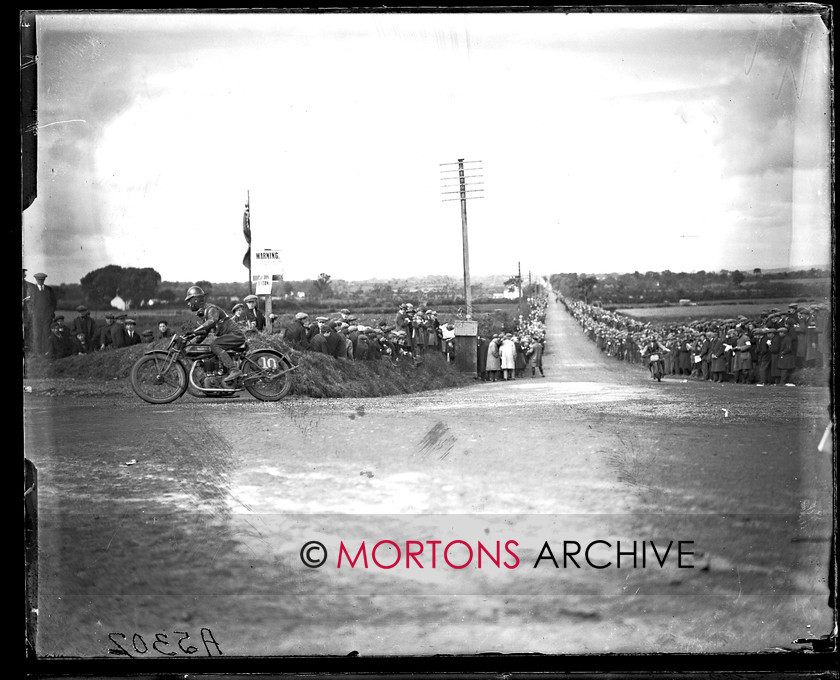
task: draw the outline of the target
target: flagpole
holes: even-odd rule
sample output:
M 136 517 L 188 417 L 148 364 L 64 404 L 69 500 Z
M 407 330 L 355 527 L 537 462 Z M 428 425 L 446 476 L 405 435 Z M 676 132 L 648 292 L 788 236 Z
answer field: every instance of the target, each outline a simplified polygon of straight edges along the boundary
M 248 290 L 249 294 L 253 294 L 253 284 L 251 270 L 251 246 L 250 211 L 250 193 L 247 189 L 246 198 L 246 204 L 243 219 L 243 230 L 245 238 L 248 244 L 248 248 L 244 259 L 242 260 L 244 265 L 247 261 L 248 275 Z

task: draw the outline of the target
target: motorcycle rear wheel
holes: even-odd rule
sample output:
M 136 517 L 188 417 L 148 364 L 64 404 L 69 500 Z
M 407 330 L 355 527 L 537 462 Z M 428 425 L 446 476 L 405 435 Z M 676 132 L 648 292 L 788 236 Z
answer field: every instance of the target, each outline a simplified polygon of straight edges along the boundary
M 172 402 L 182 396 L 187 389 L 188 383 L 186 370 L 180 362 L 174 361 L 168 364 L 165 356 L 144 355 L 132 367 L 130 379 L 132 388 L 141 399 L 153 404 L 163 404 Z
M 292 385 L 292 373 L 288 371 L 293 367 L 287 359 L 271 352 L 258 350 L 247 356 L 242 367 L 249 377 L 244 382 L 246 390 L 257 399 L 264 401 L 276 401 L 282 399 L 290 392 Z M 253 376 L 258 376 L 257 380 L 249 379 Z

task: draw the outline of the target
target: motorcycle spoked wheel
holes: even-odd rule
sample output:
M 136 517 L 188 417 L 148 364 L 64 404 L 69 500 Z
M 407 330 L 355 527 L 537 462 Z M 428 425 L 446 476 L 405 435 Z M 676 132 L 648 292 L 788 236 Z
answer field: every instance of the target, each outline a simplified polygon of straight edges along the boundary
M 290 370 L 292 366 L 288 360 L 280 357 L 271 352 L 258 350 L 248 355 L 243 362 L 242 368 L 249 376 L 244 382 L 246 390 L 257 399 L 264 401 L 276 401 L 282 399 L 290 392 L 292 385 L 292 379 Z M 257 380 L 251 377 L 258 376 Z
M 177 361 L 173 361 L 167 365 L 167 360 L 164 356 L 144 355 L 132 367 L 130 378 L 131 385 L 136 394 L 143 400 L 153 404 L 162 404 L 171 402 L 182 396 L 187 389 L 188 383 L 187 374 L 183 365 Z

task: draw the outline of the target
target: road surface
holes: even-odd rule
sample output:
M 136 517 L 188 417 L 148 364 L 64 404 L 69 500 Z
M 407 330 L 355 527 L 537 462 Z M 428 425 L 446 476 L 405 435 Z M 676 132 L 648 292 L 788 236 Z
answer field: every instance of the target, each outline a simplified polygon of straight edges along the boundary
M 829 389 L 714 384 L 671 378 L 655 383 L 642 368 L 621 363 L 600 353 L 559 304 L 549 305 L 545 376 L 391 398 L 322 400 L 295 398 L 276 403 L 185 399 L 158 407 L 133 398 L 51 398 L 35 391 L 25 396 L 25 455 L 38 466 L 39 551 L 38 653 L 45 656 L 184 655 L 194 644 L 197 654 L 254 655 L 470 653 L 745 652 L 791 646 L 793 638 L 825 634 L 832 624 L 826 583 L 832 511 L 831 458 L 816 451 L 828 420 Z M 301 547 L 318 540 L 328 554 L 321 568 L 304 566 Z M 218 647 L 201 642 L 201 630 L 210 631 Z M 321 546 L 307 556 L 321 558 Z

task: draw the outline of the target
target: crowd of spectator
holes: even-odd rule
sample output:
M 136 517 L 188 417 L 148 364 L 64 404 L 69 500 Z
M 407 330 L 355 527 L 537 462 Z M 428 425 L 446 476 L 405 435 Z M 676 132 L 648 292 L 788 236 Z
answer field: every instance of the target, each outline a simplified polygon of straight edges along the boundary
M 825 304 L 814 304 L 802 307 L 792 302 L 786 310 L 771 309 L 754 318 L 740 315 L 734 318 L 704 320 L 655 326 L 616 312 L 558 295 L 558 299 L 578 322 L 586 335 L 607 356 L 632 363 L 645 363 L 652 354 L 658 355 L 664 363 L 664 375 L 718 382 L 746 383 L 760 386 L 779 385 L 796 386 L 804 369 L 828 367 L 831 349 L 831 312 Z
M 391 320 L 384 319 L 368 326 L 348 309 L 343 308 L 334 316 L 318 316 L 312 321 L 306 312 L 297 312 L 293 318 L 285 323 L 274 323 L 279 318 L 272 314 L 272 333 L 276 333 L 294 349 L 322 353 L 339 359 L 352 360 L 376 360 L 384 357 L 395 362 L 404 361 L 421 362 L 424 356 L 432 352 L 441 353 L 450 361 L 455 353 L 455 322 L 444 323 L 440 320 L 436 310 L 417 307 L 412 303 L 406 302 L 400 304 Z
M 535 295 L 528 299 L 529 311 L 527 318 L 521 317 L 514 332 L 490 334 L 486 337 L 479 335 L 477 339 L 477 374 L 479 379 L 486 382 L 508 381 L 523 378 L 529 374 L 533 378 L 539 373 L 540 377 L 545 377 L 542 359 L 546 344 L 545 318 L 548 301 L 546 295 Z

